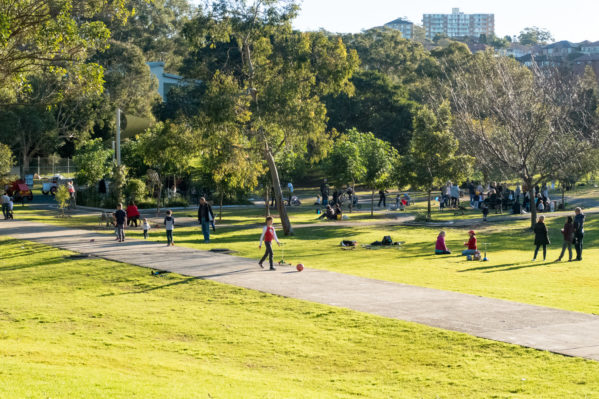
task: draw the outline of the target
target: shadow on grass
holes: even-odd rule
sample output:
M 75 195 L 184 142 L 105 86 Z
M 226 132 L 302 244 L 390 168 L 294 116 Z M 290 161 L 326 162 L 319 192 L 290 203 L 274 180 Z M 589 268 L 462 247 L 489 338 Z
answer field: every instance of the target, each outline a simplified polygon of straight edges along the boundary
M 158 286 L 155 286 L 148 288 L 136 291 L 125 292 L 117 295 L 122 295 L 141 294 L 154 291 L 171 287 L 180 285 L 187 284 L 194 280 L 199 279 L 195 277 L 191 277 L 183 280 L 178 281 Z M 102 297 L 109 296 L 113 296 L 113 294 L 103 294 L 98 296 Z

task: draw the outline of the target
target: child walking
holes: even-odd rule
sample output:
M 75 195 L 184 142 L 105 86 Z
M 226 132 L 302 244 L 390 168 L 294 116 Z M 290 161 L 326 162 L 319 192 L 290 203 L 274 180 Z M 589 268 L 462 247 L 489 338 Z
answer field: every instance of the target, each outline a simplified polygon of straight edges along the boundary
M 437 255 L 444 255 L 451 254 L 451 251 L 447 248 L 445 240 L 446 233 L 445 231 L 441 231 L 438 236 L 437 239 L 435 251 L 436 256 Z
M 265 254 L 259 262 L 259 266 L 264 269 L 263 263 L 267 257 L 269 258 L 270 270 L 277 270 L 274 266 L 273 259 L 272 243 L 273 239 L 276 241 L 279 246 L 281 245 L 277 237 L 276 232 L 273 226 L 273 219 L 270 215 L 266 219 L 266 224 L 263 229 L 262 236 L 261 234 L 259 248 L 261 248 L 263 241 L 266 247 Z
M 544 222 L 545 218 L 542 214 L 538 219 L 537 223 L 534 228 L 535 238 L 535 243 L 536 247 L 532 261 L 536 261 L 537 256 L 539 250 L 542 245 L 543 248 L 543 261 L 547 260 L 546 259 L 546 248 L 550 243 L 548 235 L 548 231 L 547 227 Z
M 166 216 L 164 220 L 165 228 L 166 228 L 167 246 L 174 246 L 173 236 L 173 232 L 175 223 L 175 220 L 173 216 L 172 218 L 172 212 L 173 211 L 169 210 L 166 212 Z
M 149 234 L 148 235 L 150 228 L 151 228 L 149 223 L 148 222 L 147 218 L 144 218 L 142 223 L 143 233 L 144 239 L 147 239 Z

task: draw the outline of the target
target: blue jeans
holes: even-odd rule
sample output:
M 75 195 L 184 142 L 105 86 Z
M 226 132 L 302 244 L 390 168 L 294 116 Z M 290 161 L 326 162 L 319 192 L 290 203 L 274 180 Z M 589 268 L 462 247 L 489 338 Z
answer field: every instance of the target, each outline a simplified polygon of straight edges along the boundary
M 466 256 L 469 255 L 474 255 L 477 251 L 478 250 L 467 249 L 462 252 L 462 255 Z
M 204 237 L 204 241 L 207 242 L 210 240 L 210 222 L 207 220 L 202 219 L 201 224 L 202 232 Z

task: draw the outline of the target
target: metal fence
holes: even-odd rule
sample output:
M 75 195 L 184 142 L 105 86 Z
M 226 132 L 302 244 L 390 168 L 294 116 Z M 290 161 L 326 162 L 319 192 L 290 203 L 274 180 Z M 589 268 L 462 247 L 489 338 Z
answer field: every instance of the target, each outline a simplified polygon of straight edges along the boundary
M 49 177 L 58 174 L 71 177 L 77 170 L 71 159 L 67 158 L 41 157 L 35 157 L 31 159 L 28 169 L 26 167 L 23 174 L 28 175 L 37 175 L 41 177 Z M 15 167 L 17 174 L 20 169 L 20 164 Z

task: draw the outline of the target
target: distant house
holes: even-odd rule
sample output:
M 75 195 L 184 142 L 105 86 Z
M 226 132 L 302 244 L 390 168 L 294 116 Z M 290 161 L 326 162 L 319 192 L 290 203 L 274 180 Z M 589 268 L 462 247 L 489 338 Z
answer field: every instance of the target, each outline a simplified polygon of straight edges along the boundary
M 164 102 L 166 102 L 168 93 L 173 87 L 184 86 L 188 84 L 183 77 L 177 75 L 171 74 L 164 72 L 165 62 L 147 62 L 147 64 L 150 68 L 151 72 L 158 80 L 158 92 L 161 96 Z
M 578 44 L 567 41 L 562 41 L 554 43 L 541 47 L 541 54 L 548 57 L 566 57 L 570 54 L 580 52 L 580 47 Z
M 414 35 L 414 24 L 408 20 L 401 18 L 399 18 L 385 24 L 384 26 L 388 28 L 399 30 L 404 38 L 409 39 L 413 39 Z
M 584 73 L 586 67 L 590 65 L 598 78 L 599 78 L 599 53 L 595 53 L 593 54 L 586 54 L 573 60 L 572 64 L 572 68 L 574 72 L 580 74 Z
M 523 57 L 527 55 L 535 53 L 535 47 L 531 46 L 522 45 L 518 43 L 511 43 L 509 47 L 504 49 L 499 49 L 497 52 L 502 55 L 517 58 Z
M 587 42 L 580 43 L 580 52 L 587 55 L 598 54 L 599 54 L 599 41 L 593 42 L 585 41 Z

